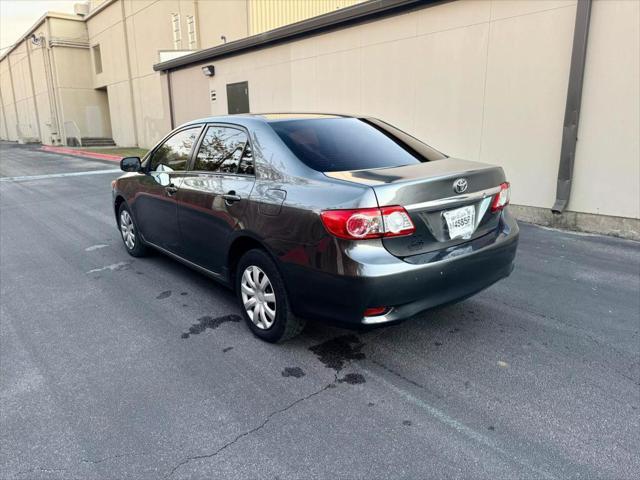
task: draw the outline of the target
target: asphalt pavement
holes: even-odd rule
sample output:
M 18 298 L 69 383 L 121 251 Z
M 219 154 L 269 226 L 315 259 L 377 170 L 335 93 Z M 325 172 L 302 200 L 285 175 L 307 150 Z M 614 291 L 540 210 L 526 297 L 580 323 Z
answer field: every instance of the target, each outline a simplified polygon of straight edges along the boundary
M 241 320 L 232 292 L 161 254 L 137 260 L 127 255 L 120 239 L 111 205 L 110 181 L 118 175 L 115 163 L 78 159 L 5 143 L 0 151 L 0 479 L 156 479 L 211 478 L 238 479 L 428 478 L 495 479 L 637 478 L 640 462 L 640 243 L 620 239 L 556 231 L 523 224 L 516 268 L 512 276 L 462 303 L 431 311 L 403 324 L 361 333 L 311 323 L 300 337 L 279 346 L 255 339 Z

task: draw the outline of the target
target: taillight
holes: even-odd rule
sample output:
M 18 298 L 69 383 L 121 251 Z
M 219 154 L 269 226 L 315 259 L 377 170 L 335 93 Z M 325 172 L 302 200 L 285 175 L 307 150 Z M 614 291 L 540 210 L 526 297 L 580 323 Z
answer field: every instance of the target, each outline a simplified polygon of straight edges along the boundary
M 415 232 L 415 228 L 406 210 L 400 206 L 389 206 L 391 207 L 357 209 L 349 210 L 329 210 L 321 212 L 320 216 L 325 227 L 330 233 L 337 237 L 350 240 L 359 239 L 366 239 L 409 235 Z
M 379 316 L 385 314 L 389 311 L 389 308 L 385 307 L 372 307 L 365 309 L 364 314 L 365 317 L 375 316 Z
M 500 190 L 495 196 L 492 203 L 490 211 L 494 213 L 501 210 L 509 203 L 510 199 L 510 184 L 507 182 L 500 184 Z

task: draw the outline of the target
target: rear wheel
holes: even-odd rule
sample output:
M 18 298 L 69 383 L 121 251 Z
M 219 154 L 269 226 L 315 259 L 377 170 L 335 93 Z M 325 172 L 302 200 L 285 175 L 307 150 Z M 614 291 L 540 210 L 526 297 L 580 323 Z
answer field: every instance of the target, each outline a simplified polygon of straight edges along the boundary
M 137 227 L 127 205 L 123 202 L 120 206 L 118 216 L 118 224 L 123 242 L 126 249 L 129 254 L 135 257 L 139 257 L 143 256 L 147 253 L 147 249 L 139 235 Z
M 304 320 L 297 317 L 291 312 L 287 295 L 282 278 L 273 260 L 263 250 L 256 249 L 248 251 L 240 260 L 236 272 L 236 289 L 243 317 L 254 334 L 263 340 L 274 343 L 285 341 L 301 333 L 305 324 Z

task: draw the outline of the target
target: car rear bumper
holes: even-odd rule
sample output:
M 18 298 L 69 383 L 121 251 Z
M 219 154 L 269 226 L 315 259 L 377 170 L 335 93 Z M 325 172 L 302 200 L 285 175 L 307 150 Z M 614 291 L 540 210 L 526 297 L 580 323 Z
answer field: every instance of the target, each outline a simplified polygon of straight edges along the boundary
M 368 325 L 395 322 L 406 319 L 422 311 L 466 298 L 488 287 L 512 272 L 518 242 L 519 230 L 515 219 L 505 210 L 497 230 L 465 244 L 440 251 L 401 259 L 389 254 L 381 243 L 368 242 L 357 242 L 341 249 L 341 255 L 336 259 L 338 270 L 346 273 L 329 273 L 324 269 L 306 268 L 292 264 L 282 263 L 282 268 L 294 313 L 307 318 L 354 325 Z M 367 317 L 363 316 L 365 309 L 373 307 L 390 307 L 384 315 Z

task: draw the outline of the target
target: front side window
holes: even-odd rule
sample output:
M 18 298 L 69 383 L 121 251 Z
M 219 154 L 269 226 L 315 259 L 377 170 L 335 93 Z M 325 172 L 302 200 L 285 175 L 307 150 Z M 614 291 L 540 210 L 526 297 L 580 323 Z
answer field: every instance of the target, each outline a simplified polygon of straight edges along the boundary
M 185 171 L 193 145 L 197 138 L 201 127 L 199 126 L 192 128 L 182 130 L 175 134 L 167 140 L 157 149 L 153 153 L 151 157 L 150 171 Z
M 195 161 L 194 170 L 234 174 L 238 173 L 253 174 L 253 162 L 250 151 L 248 147 L 247 135 L 244 131 L 234 128 L 214 126 L 209 126 L 204 136 Z

